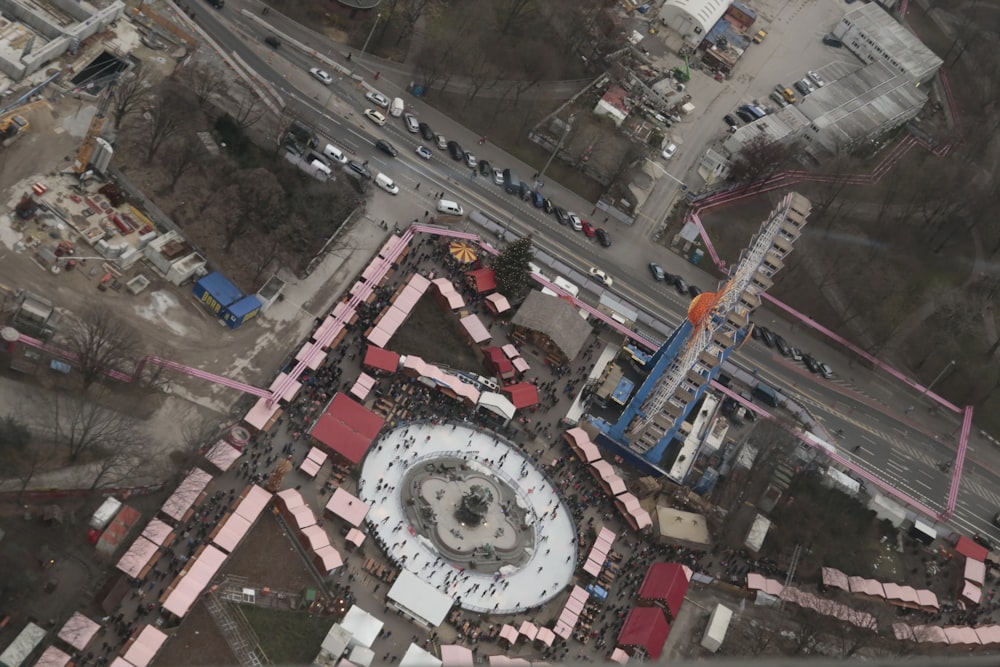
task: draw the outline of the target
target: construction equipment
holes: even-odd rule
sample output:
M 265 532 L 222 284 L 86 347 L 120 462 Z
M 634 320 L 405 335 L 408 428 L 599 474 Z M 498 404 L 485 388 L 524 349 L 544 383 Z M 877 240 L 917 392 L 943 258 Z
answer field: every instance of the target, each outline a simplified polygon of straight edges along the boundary
M 0 116 L 0 142 L 5 142 L 18 136 L 23 133 L 30 127 L 30 123 L 22 114 L 33 108 L 47 103 L 44 99 L 39 99 L 19 106 L 12 109 L 5 114 Z
M 691 77 L 690 72 L 690 67 L 687 53 L 683 55 L 685 68 L 676 67 L 673 71 L 673 76 L 678 82 L 685 83 L 689 81 Z
M 74 173 L 81 175 L 87 172 L 97 139 L 105 124 L 107 112 L 114 94 L 118 81 L 117 77 L 108 83 L 108 87 L 103 93 L 103 98 L 100 102 L 97 113 L 93 117 L 83 140 L 79 148 L 71 170 Z

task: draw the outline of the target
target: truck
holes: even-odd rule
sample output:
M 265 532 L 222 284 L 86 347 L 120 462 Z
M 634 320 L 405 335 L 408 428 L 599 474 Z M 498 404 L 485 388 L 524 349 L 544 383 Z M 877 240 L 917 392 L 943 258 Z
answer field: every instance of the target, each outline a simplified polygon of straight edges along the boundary
M 732 618 L 733 612 L 727 607 L 721 604 L 717 604 L 710 616 L 701 644 L 702 647 L 714 653 L 722 646 Z
M 102 531 L 111 522 L 122 507 L 122 502 L 113 497 L 109 497 L 100 505 L 91 518 L 89 527 L 97 531 Z

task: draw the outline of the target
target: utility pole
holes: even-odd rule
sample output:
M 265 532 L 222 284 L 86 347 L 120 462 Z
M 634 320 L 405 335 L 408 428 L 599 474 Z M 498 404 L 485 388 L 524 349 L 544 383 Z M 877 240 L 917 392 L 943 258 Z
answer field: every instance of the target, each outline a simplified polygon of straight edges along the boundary
M 923 399 L 945 374 L 954 366 L 956 362 L 952 359 L 939 373 L 932 381 L 924 390 L 921 394 L 920 398 Z
M 575 114 L 570 114 L 565 129 L 556 146 L 541 171 L 539 172 L 538 179 L 542 179 L 546 171 L 554 158 L 562 146 L 565 140 L 568 136 L 575 120 Z
M 379 12 L 376 17 L 376 19 L 368 35 L 360 52 L 359 56 L 359 60 L 363 57 L 366 51 L 375 29 L 377 26 L 381 18 L 381 12 Z

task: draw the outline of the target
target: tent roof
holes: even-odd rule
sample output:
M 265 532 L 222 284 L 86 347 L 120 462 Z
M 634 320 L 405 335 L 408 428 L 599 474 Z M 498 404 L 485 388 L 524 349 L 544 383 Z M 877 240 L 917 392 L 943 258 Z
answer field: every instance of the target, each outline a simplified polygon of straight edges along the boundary
M 364 365 L 375 369 L 391 372 L 395 372 L 399 366 L 400 355 L 395 352 L 388 350 L 369 344 L 363 362 Z
M 369 447 L 384 425 L 384 420 L 380 417 L 344 394 L 338 393 L 333 399 L 327 409 L 314 425 L 311 434 L 318 442 L 342 456 L 352 463 L 360 463 Z
M 527 408 L 538 404 L 539 402 L 537 387 L 531 383 L 522 382 L 503 387 L 503 393 L 507 394 L 517 409 Z
M 351 644 L 370 647 L 377 638 L 383 627 L 383 622 L 356 604 L 347 611 L 340 625 L 352 635 Z
M 136 667 L 146 667 L 151 663 L 163 644 L 167 639 L 167 635 L 156 627 L 147 624 L 139 631 L 128 650 L 123 654 L 123 658 Z
M 480 394 L 478 405 L 491 411 L 509 420 L 514 417 L 516 409 L 513 403 L 501 394 L 493 392 L 484 392 Z
M 356 527 L 360 525 L 371 508 L 371 504 L 364 501 L 348 492 L 341 487 L 337 487 L 334 491 L 325 509 Z
M 65 623 L 58 633 L 58 637 L 72 647 L 82 652 L 102 627 L 97 623 L 79 612 L 75 612 Z
M 406 652 L 399 662 L 400 667 L 440 667 L 443 661 L 416 644 L 411 643 Z
M 470 271 L 465 274 L 471 279 L 475 289 L 480 293 L 493 291 L 497 288 L 494 271 L 489 268 L 482 268 Z
M 638 593 L 639 598 L 650 600 L 660 600 L 665 602 L 673 617 L 676 618 L 688 588 L 689 581 L 681 563 L 665 562 L 652 564 L 647 571 Z
M 482 350 L 484 354 L 487 368 L 492 371 L 500 374 L 512 372 L 513 368 L 511 361 L 503 352 L 501 348 L 497 347 L 483 347 Z
M 988 554 L 988 550 L 965 536 L 960 536 L 955 546 L 956 551 L 966 557 L 975 560 L 985 562 Z
M 512 319 L 513 324 L 544 334 L 560 349 L 567 358 L 574 359 L 582 349 L 592 331 L 592 327 L 579 314 L 575 305 L 557 297 L 553 297 L 532 289 Z
M 442 625 L 448 613 L 454 605 L 454 599 L 421 579 L 404 568 L 386 595 L 392 600 L 416 617 L 435 627 Z
M 669 635 L 670 627 L 661 609 L 657 607 L 634 607 L 629 613 L 619 634 L 617 642 L 621 646 L 636 646 L 644 648 L 651 659 L 656 660 L 660 657 L 664 644 Z
M 453 644 L 444 644 L 440 646 L 441 659 L 444 667 L 473 667 L 474 663 L 474 658 L 472 650 L 464 646 Z

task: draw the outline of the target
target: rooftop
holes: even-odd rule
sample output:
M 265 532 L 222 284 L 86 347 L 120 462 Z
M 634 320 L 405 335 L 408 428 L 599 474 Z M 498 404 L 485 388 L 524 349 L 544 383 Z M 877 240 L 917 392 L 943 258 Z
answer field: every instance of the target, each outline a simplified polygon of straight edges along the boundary
M 914 73 L 931 72 L 942 65 L 942 60 L 918 38 L 883 9 L 875 3 L 857 5 L 846 13 L 844 19 L 849 22 L 858 30 L 872 38 L 882 49 L 890 54 L 906 71 Z

